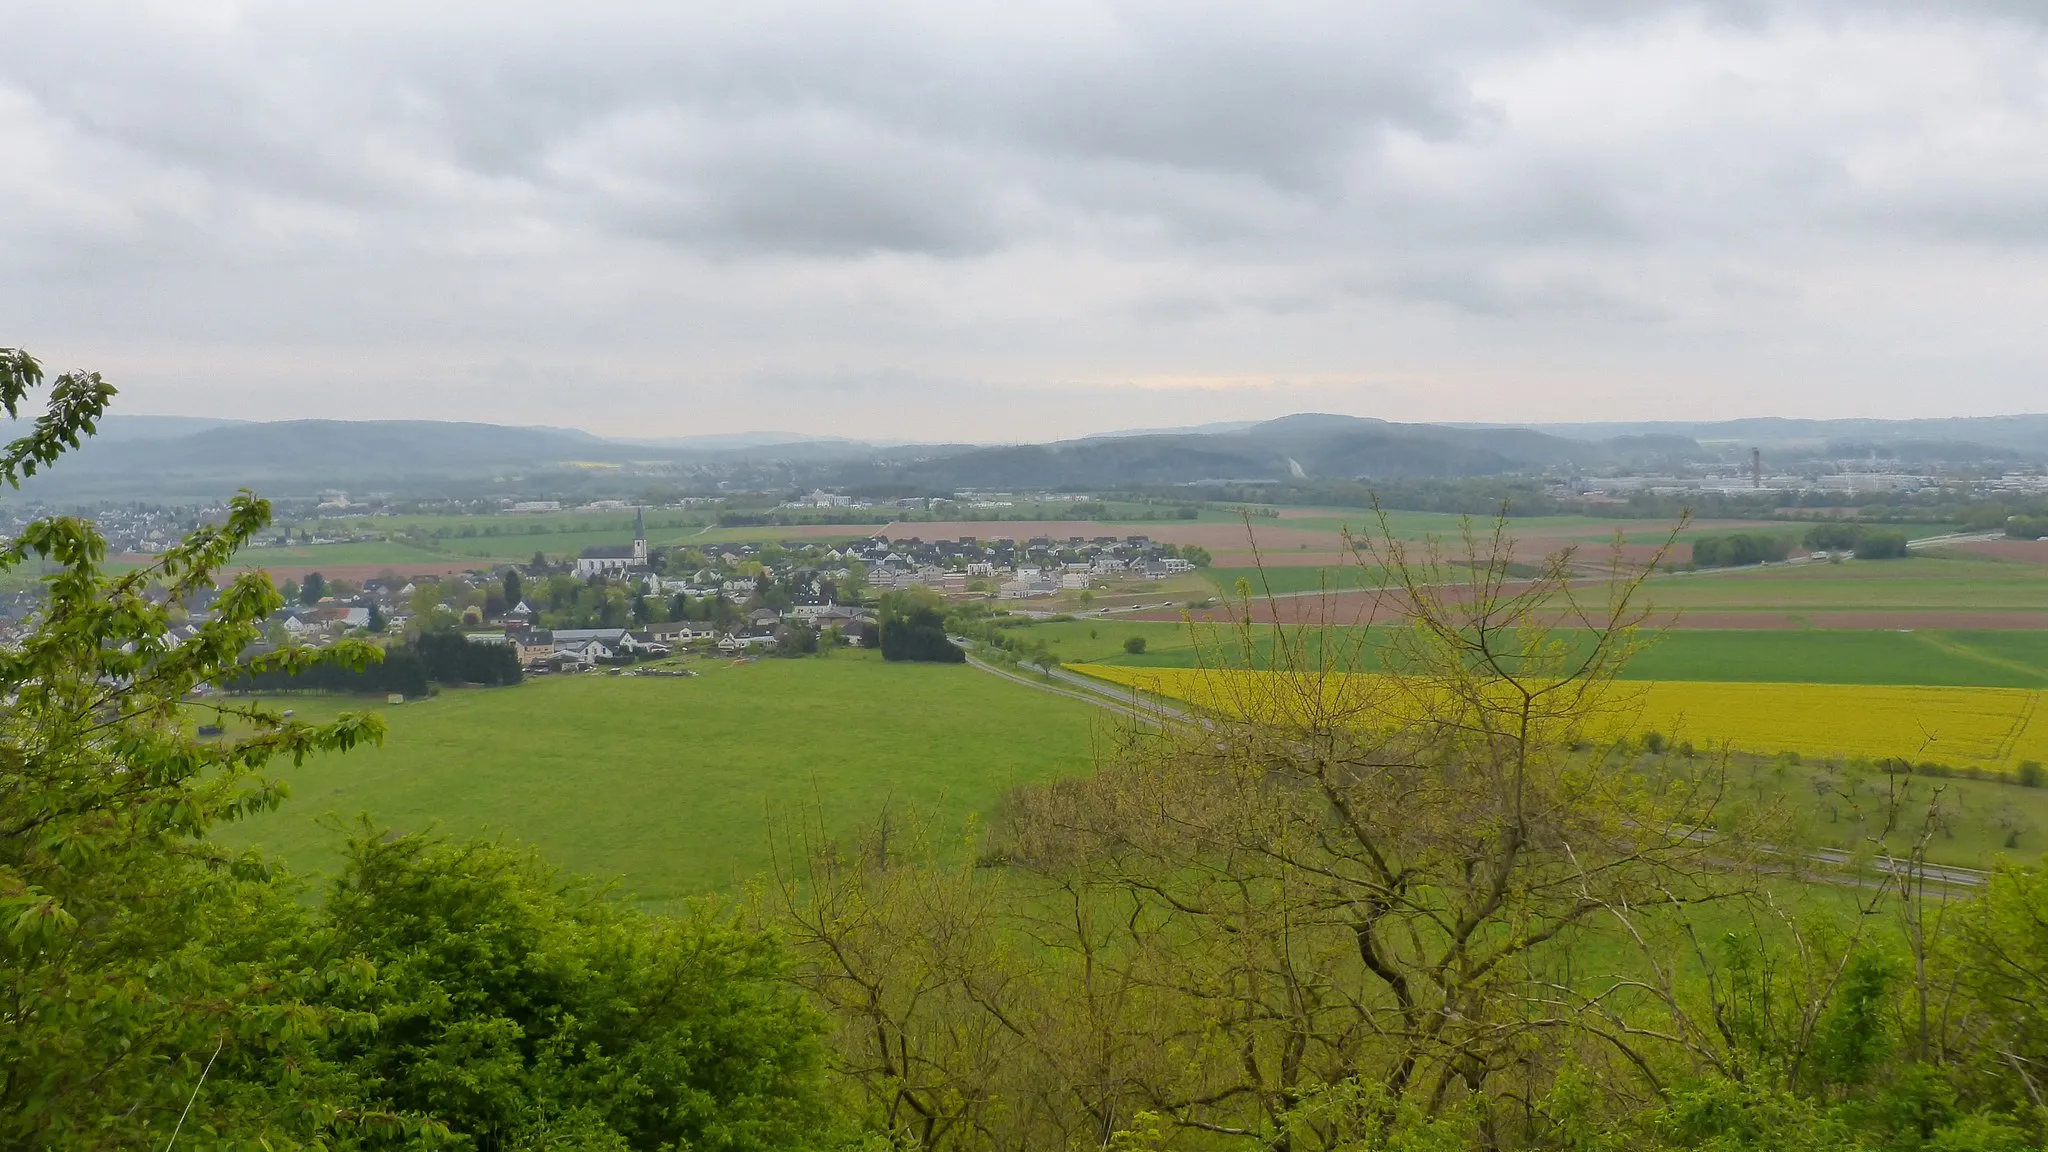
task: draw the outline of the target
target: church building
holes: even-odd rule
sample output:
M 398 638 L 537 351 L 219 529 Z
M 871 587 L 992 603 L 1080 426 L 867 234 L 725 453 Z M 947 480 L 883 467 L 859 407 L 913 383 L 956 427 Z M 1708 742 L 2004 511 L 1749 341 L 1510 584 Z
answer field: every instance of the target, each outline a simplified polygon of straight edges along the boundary
M 594 546 L 584 549 L 575 562 L 576 577 L 587 579 L 600 574 L 618 576 L 645 569 L 648 564 L 649 551 L 644 528 L 644 512 L 636 507 L 635 537 L 629 546 Z

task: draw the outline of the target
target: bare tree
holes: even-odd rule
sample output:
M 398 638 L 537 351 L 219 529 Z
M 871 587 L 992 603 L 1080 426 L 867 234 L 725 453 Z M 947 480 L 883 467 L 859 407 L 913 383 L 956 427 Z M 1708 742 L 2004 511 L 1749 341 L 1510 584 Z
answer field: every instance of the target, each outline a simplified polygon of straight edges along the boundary
M 1168 1142 L 1227 1138 L 1278 1149 L 1337 1148 L 1366 1128 L 1468 1117 L 1489 1144 L 1568 1060 L 1613 1060 L 1649 1090 L 1658 1078 L 1646 1045 L 1669 1037 L 1624 1008 L 1656 982 L 1574 968 L 1575 949 L 1590 937 L 1639 923 L 1647 910 L 1689 906 L 1744 890 L 1742 830 L 1716 827 L 1723 781 L 1716 758 L 1642 757 L 1631 735 L 1637 699 L 1616 676 L 1644 640 L 1643 582 L 1670 548 L 1633 563 L 1618 538 L 1593 582 L 1571 549 L 1524 567 L 1503 519 L 1467 528 L 1452 548 L 1400 540 L 1382 515 L 1378 535 L 1349 543 L 1372 588 L 1350 621 L 1261 625 L 1248 595 L 1221 629 L 1198 630 L 1204 664 L 1190 692 L 1202 716 L 1122 729 L 1089 776 L 1015 794 L 980 869 L 810 848 L 782 890 L 810 981 L 839 1022 L 840 1056 L 874 1116 L 935 1149 L 1103 1145 L 1143 1113 Z

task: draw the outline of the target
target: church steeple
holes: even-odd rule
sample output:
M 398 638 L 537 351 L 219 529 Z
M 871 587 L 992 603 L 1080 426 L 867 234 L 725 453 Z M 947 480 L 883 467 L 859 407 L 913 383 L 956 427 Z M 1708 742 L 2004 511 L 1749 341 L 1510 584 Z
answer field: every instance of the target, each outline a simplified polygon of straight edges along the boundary
M 632 547 L 633 551 L 633 560 L 636 565 L 645 565 L 648 560 L 648 548 L 644 526 L 644 514 L 642 509 L 636 506 L 635 536 Z

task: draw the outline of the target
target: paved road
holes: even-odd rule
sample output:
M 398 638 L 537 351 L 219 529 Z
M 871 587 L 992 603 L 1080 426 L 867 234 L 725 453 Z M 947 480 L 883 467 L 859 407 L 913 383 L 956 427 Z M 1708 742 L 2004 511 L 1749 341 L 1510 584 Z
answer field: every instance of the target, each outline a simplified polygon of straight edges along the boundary
M 948 639 L 966 654 L 969 663 L 980 670 L 1035 689 L 1097 705 L 1134 719 L 1155 724 L 1168 721 L 1206 725 L 1206 720 L 1193 710 L 1164 700 L 1117 689 L 1100 681 L 1078 675 L 1058 667 L 1042 670 L 1042 677 L 1002 668 L 976 655 L 977 644 L 970 639 L 955 636 Z

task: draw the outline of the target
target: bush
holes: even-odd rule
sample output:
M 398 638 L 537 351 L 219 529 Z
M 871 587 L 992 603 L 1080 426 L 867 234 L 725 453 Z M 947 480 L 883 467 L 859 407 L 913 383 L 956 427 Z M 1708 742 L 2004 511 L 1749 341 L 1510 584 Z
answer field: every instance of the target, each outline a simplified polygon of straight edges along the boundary
M 1133 655 L 1143 654 L 1146 650 L 1147 642 L 1144 636 L 1131 636 L 1124 641 L 1122 646 L 1125 653 Z
M 2040 762 L 2029 760 L 2021 763 L 2017 770 L 2017 781 L 2021 786 L 2039 789 L 2048 778 L 2048 773 Z
M 1718 567 L 1741 566 L 1784 560 L 1790 555 L 1791 544 L 1787 537 L 1759 534 L 1738 533 L 1720 536 L 1697 537 L 1692 546 L 1692 563 L 1699 567 Z
M 1871 560 L 1904 558 L 1909 554 L 1907 538 L 1901 531 L 1865 531 L 1857 540 L 1854 547 L 1854 556 L 1860 560 Z
M 1862 525 L 1850 523 L 1831 523 L 1817 525 L 1808 531 L 1803 538 L 1804 545 L 1810 549 L 1831 551 L 1854 549 L 1864 530 Z

